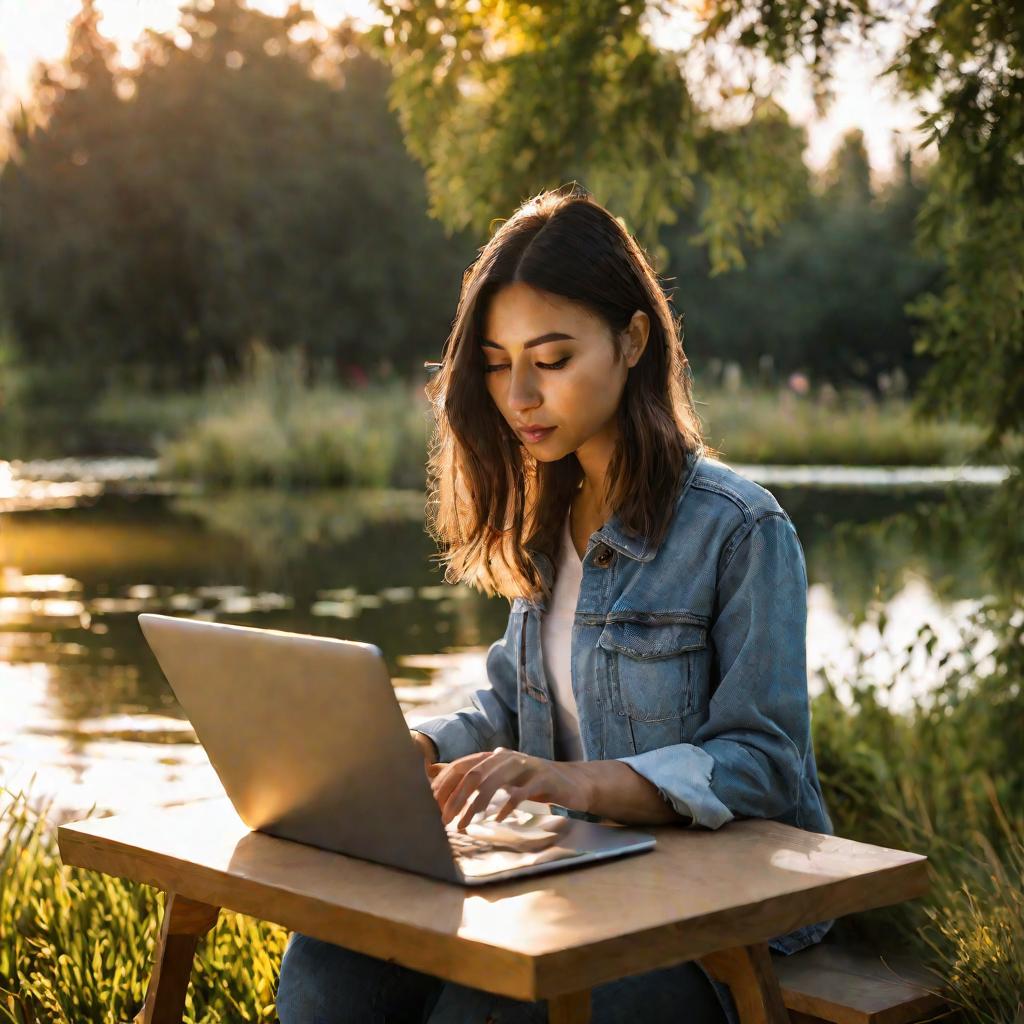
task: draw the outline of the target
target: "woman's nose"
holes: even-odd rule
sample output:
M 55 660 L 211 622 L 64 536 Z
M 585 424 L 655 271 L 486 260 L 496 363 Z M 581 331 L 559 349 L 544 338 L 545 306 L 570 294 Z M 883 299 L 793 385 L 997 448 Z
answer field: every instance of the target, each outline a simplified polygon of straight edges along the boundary
M 524 411 L 535 407 L 540 404 L 540 394 L 532 373 L 527 369 L 517 371 L 514 366 L 510 372 L 508 400 L 509 406 L 513 411 Z

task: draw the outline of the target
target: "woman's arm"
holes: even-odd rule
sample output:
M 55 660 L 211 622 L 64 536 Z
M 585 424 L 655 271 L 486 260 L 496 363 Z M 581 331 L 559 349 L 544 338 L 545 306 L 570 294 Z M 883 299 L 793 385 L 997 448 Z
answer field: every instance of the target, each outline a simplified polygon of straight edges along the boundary
M 690 816 L 679 813 L 662 795 L 654 784 L 620 760 L 580 762 L 585 781 L 586 796 L 583 807 L 578 808 L 573 804 L 568 805 L 596 816 L 627 824 L 644 824 L 691 823 Z
M 436 745 L 432 739 L 424 733 L 415 730 L 411 730 L 411 736 L 415 744 L 421 751 L 427 766 L 431 765 L 439 760 L 438 750 Z
M 657 787 L 620 761 L 571 762 L 553 761 L 501 748 L 494 751 L 470 755 L 428 771 L 431 776 L 434 795 L 442 809 L 442 819 L 445 824 L 459 816 L 458 827 L 465 827 L 474 815 L 488 807 L 498 790 L 504 790 L 509 797 L 494 816 L 502 821 L 523 799 L 551 803 L 629 824 L 660 824 L 690 820 L 676 811 L 662 796 Z M 476 797 L 467 803 L 475 791 Z
M 708 717 L 690 743 L 680 743 L 604 762 L 554 762 L 506 750 L 462 758 L 439 770 L 432 783 L 446 822 L 456 816 L 475 789 L 479 794 L 460 816 L 460 825 L 487 806 L 499 787 L 511 794 L 499 817 L 509 813 L 520 799 L 549 802 L 631 824 L 653 824 L 673 821 L 715 828 L 737 817 L 774 817 L 787 811 L 797 801 L 809 736 L 806 666 L 806 574 L 802 550 L 791 522 L 780 513 L 771 513 L 741 528 L 727 552 L 718 587 L 717 613 L 711 631 L 721 676 L 710 702 Z

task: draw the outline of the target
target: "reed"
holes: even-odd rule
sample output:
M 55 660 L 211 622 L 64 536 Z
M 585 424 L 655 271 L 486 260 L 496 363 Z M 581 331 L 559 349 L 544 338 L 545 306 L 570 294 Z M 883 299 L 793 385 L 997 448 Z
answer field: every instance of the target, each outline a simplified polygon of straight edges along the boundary
M 311 378 L 303 361 L 296 353 L 275 354 L 267 350 L 256 350 L 246 373 L 236 382 L 221 389 L 209 390 L 195 420 L 173 438 L 158 443 L 161 473 L 172 478 L 187 478 L 214 485 L 301 488 L 324 486 L 423 486 L 427 434 L 427 409 L 424 397 L 407 385 L 394 383 L 347 391 Z
M 216 486 L 270 486 L 295 489 L 322 486 L 423 486 L 430 413 L 421 387 L 395 380 L 359 388 L 341 387 L 331 374 L 311 371 L 298 352 L 276 352 L 256 346 L 240 376 L 193 394 L 144 395 L 120 392 L 107 395 L 92 414 L 93 427 L 101 434 L 157 449 L 163 476 L 195 480 Z M 727 462 L 823 465 L 946 465 L 967 462 L 983 436 L 977 428 L 949 420 L 930 420 L 917 415 L 910 400 L 896 395 L 882 400 L 864 391 L 837 392 L 827 386 L 803 395 L 786 388 L 702 386 L 698 380 L 696 396 L 709 441 Z
M 943 682 L 903 713 L 887 706 L 896 678 L 881 686 L 864 681 L 861 670 L 871 656 L 863 655 L 847 684 L 848 697 L 826 677 L 823 692 L 812 703 L 813 731 L 821 781 L 837 833 L 853 839 L 926 853 L 931 864 L 931 890 L 924 899 L 840 921 L 842 929 L 883 948 L 911 948 L 947 982 L 949 997 L 968 1024 L 1007 1024 L 1024 1014 L 1024 767 L 1017 752 L 1024 729 L 1024 653 L 1021 643 L 1021 610 L 992 599 L 981 604 L 961 633 L 959 648 L 945 660 Z M 903 651 L 902 664 L 908 667 L 933 650 L 937 637 L 925 626 Z
M 26 795 L 0 791 L 0 986 L 0 1020 L 6 1024 L 112 1024 L 133 1019 L 143 1003 L 164 898 L 149 887 L 61 865 L 47 807 L 34 807 Z M 196 956 L 201 968 L 194 973 L 186 1004 L 185 1020 L 191 1024 L 275 1021 L 274 992 L 287 933 L 282 928 L 223 911 L 215 928 L 201 942 Z
M 759 464 L 814 465 L 956 465 L 966 461 L 982 439 L 982 430 L 951 420 L 928 420 L 916 414 L 912 402 L 900 397 L 881 399 L 862 391 L 838 392 L 827 388 L 803 396 L 786 389 L 697 390 L 697 405 L 709 442 L 727 462 Z

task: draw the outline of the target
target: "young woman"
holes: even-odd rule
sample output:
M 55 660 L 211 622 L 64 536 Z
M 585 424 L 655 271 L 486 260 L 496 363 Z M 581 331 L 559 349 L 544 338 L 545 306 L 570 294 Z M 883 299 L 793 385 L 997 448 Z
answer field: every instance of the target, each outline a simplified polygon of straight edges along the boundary
M 428 389 L 438 423 L 430 458 L 432 527 L 445 552 L 447 577 L 511 599 L 507 631 L 487 654 L 488 686 L 475 693 L 472 707 L 419 724 L 412 737 L 421 746 L 444 821 L 463 824 L 497 797 L 501 818 L 526 798 L 629 824 L 669 823 L 714 829 L 738 817 L 770 818 L 818 832 L 831 832 L 811 745 L 805 661 L 806 579 L 802 550 L 790 520 L 771 494 L 708 456 L 695 413 L 680 333 L 661 286 L 639 246 L 608 211 L 574 187 L 541 194 L 501 225 L 468 272 L 441 367 Z M 295 934 L 284 957 L 277 1002 L 282 1024 L 388 1021 L 464 1024 L 543 1022 L 545 1005 L 498 998 Z M 711 981 L 694 962 L 597 987 L 592 996 L 593 1024 L 736 1021 L 728 989 Z M 829 921 L 772 940 L 772 948 L 791 953 L 822 938 Z

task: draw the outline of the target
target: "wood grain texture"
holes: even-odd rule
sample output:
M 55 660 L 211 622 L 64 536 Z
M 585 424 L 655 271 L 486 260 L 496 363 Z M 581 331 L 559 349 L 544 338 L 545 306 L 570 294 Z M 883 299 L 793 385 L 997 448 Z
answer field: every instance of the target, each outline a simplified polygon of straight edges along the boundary
M 768 821 L 736 821 L 715 832 L 669 826 L 649 828 L 659 845 L 649 853 L 472 890 L 247 830 L 227 802 L 217 800 L 148 814 L 96 819 L 60 827 L 58 837 L 64 863 L 126 877 L 262 919 L 456 982 L 521 999 L 535 1000 L 587 990 L 597 984 L 703 956 L 720 949 L 757 944 L 804 924 L 917 897 L 927 889 L 925 857 L 811 833 Z
M 194 901 L 170 891 L 167 896 L 160 933 L 156 947 L 154 965 L 143 1008 L 135 1020 L 136 1024 L 181 1024 L 185 1000 L 198 940 L 215 925 L 219 912 L 217 907 Z
M 700 963 L 718 980 L 729 986 L 741 1024 L 788 1024 L 788 1016 L 766 943 L 756 945 L 720 950 L 700 958 Z
M 941 993 L 941 981 L 910 958 L 898 956 L 880 956 L 877 951 L 854 947 L 823 944 L 787 957 L 774 957 L 773 961 L 785 1004 L 791 1010 L 810 1015 L 838 1024 L 908 1024 L 942 1012 L 947 1004 Z

